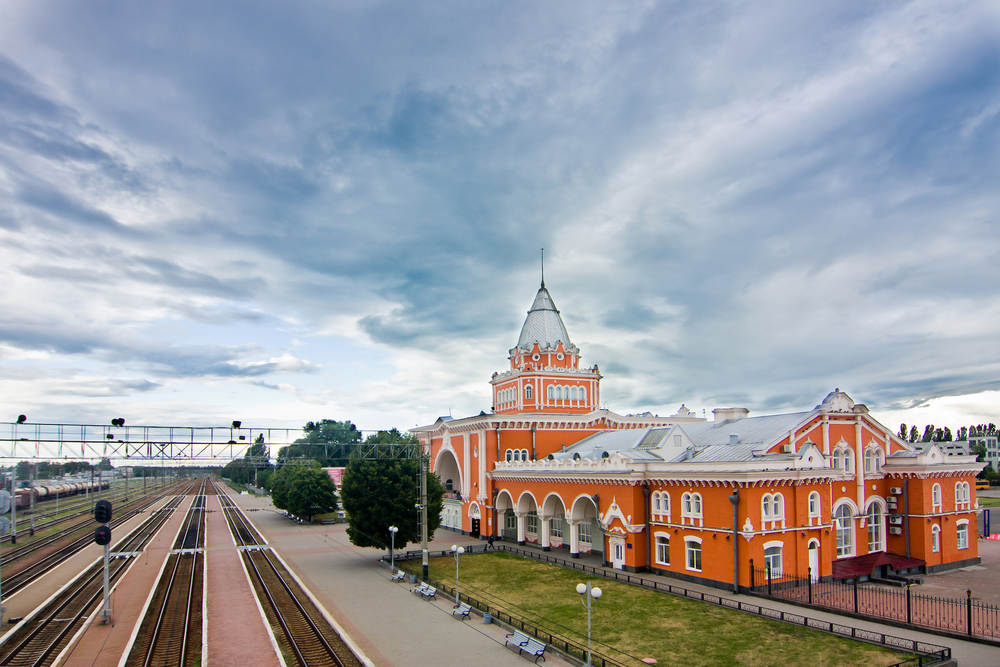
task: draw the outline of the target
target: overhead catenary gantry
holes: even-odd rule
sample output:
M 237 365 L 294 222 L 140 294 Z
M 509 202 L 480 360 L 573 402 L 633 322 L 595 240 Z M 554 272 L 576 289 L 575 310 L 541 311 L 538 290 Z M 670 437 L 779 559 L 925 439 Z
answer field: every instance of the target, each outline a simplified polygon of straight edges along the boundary
M 246 457 L 253 444 L 266 444 L 272 462 L 277 453 L 274 448 L 295 445 L 301 449 L 306 458 L 346 459 L 355 454 L 366 459 L 410 459 L 419 457 L 421 448 L 412 444 L 329 443 L 295 443 L 304 436 L 301 428 L 255 428 L 238 426 L 218 427 L 118 425 L 54 424 L 18 422 L 0 422 L 0 460 L 81 460 L 108 459 L 114 461 L 171 463 L 220 463 L 237 460 L 259 459 L 259 465 L 266 465 L 265 457 Z

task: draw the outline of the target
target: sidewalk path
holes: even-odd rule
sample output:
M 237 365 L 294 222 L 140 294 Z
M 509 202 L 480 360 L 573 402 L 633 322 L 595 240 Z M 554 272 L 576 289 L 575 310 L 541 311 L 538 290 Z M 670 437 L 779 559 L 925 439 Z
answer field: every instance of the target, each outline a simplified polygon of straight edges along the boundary
M 249 517 L 321 603 L 374 663 L 380 667 L 411 667 L 415 665 L 434 665 L 438 667 L 468 667 L 473 664 L 503 667 L 524 667 L 528 663 L 513 650 L 504 647 L 505 631 L 497 624 L 484 625 L 481 617 L 473 615 L 465 622 L 451 615 L 451 602 L 447 600 L 426 601 L 411 593 L 408 585 L 390 582 L 388 568 L 378 562 L 382 552 L 354 547 L 348 541 L 345 524 L 307 526 L 295 524 L 272 511 L 248 512 Z M 274 510 L 268 500 L 232 494 L 231 498 L 242 507 Z M 432 544 L 433 549 L 447 548 L 458 540 L 453 533 L 439 530 L 439 539 Z M 545 664 L 551 667 L 568 667 L 569 663 L 554 654 L 547 654 Z M 478 543 L 468 537 L 461 543 Z

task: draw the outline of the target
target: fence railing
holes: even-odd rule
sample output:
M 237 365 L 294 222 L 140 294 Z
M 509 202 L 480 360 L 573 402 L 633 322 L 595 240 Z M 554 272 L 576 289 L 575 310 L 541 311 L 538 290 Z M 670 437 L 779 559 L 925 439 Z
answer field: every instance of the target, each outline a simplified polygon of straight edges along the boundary
M 915 655 L 888 667 L 922 667 L 939 663 L 951 658 L 951 648 L 916 640 L 903 638 L 770 608 L 704 592 L 697 591 L 620 571 L 591 566 L 572 559 L 566 559 L 551 554 L 500 543 L 494 549 L 576 570 L 604 578 L 719 606 L 836 635 L 909 653 Z M 396 556 L 397 560 L 421 559 L 422 551 L 412 550 Z M 486 545 L 465 546 L 466 553 L 485 553 L 490 547 Z M 427 552 L 430 558 L 454 555 L 450 551 Z M 602 656 L 608 666 L 617 664 Z
M 751 559 L 751 592 L 757 595 L 845 611 L 904 624 L 954 633 L 993 639 L 1000 638 L 1000 607 L 973 598 L 971 590 L 961 599 L 933 596 L 912 591 L 909 585 L 899 589 L 871 583 L 860 583 L 855 579 L 844 581 L 815 581 L 811 576 L 801 577 L 786 572 L 776 573 L 767 568 L 755 568 Z
M 502 607 L 487 603 L 460 591 L 458 602 L 464 602 L 484 613 L 490 613 L 493 619 L 503 624 L 531 635 L 540 641 L 561 652 L 584 662 L 587 658 L 587 647 L 572 641 L 563 636 L 544 629 L 519 616 L 512 614 Z M 625 663 L 615 660 L 595 651 L 591 651 L 592 664 L 602 667 L 626 667 Z M 455 587 L 444 582 L 428 578 L 424 580 L 439 591 L 455 599 Z M 431 557 L 439 555 L 453 555 L 449 550 L 437 554 L 432 552 Z M 421 552 L 415 552 L 418 556 Z M 416 576 L 415 572 L 410 574 Z M 414 552 L 407 552 L 408 555 Z

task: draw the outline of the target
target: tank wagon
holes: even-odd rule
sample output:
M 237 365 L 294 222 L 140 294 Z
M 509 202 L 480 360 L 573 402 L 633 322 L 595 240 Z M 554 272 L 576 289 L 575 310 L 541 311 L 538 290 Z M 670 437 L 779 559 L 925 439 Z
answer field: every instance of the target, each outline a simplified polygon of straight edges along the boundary
M 30 507 L 33 494 L 35 503 L 76 495 L 90 491 L 95 492 L 99 489 L 109 489 L 111 485 L 110 481 L 87 481 L 83 482 L 64 483 L 46 486 L 36 486 L 31 489 L 24 488 L 16 490 L 16 508 L 25 509 Z

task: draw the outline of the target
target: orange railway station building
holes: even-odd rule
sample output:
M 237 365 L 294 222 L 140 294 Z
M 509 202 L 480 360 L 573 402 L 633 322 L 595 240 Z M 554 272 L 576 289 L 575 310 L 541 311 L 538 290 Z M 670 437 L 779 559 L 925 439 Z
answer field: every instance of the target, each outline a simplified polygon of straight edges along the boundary
M 488 536 L 576 556 L 598 552 L 606 566 L 632 572 L 651 571 L 727 589 L 749 586 L 752 568 L 780 575 L 827 580 L 935 571 L 978 564 L 975 476 L 984 465 L 971 456 L 947 456 L 936 443 L 911 444 L 900 439 L 842 391 L 835 390 L 810 412 L 750 417 L 746 408 L 717 408 L 710 422 L 682 406 L 674 416 L 620 415 L 601 407 L 599 367 L 584 368 L 543 280 L 509 358 L 510 368 L 492 376 L 493 412 L 460 419 L 441 417 L 432 425 L 411 429 L 429 452 L 432 467 L 446 487 L 441 527 L 484 538 Z

